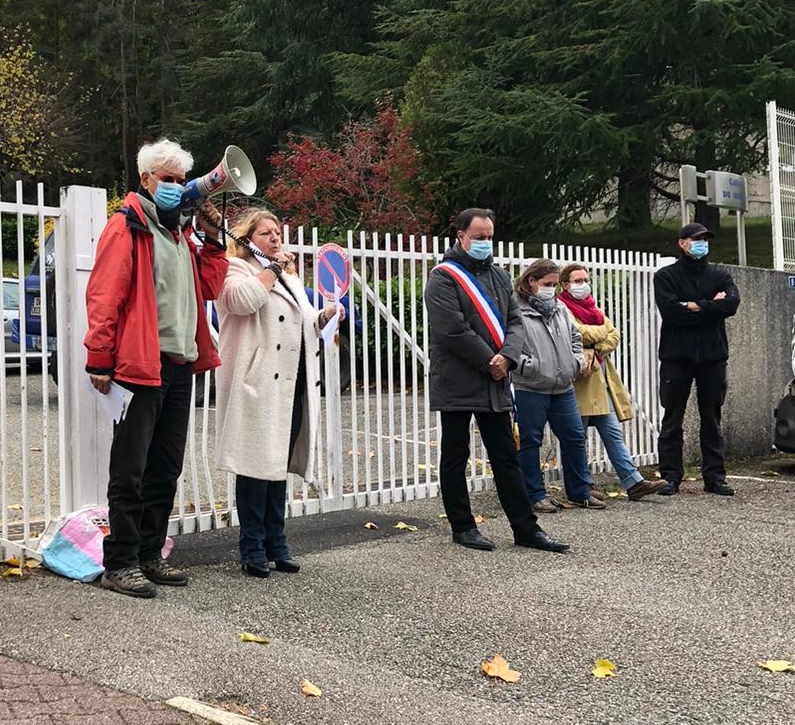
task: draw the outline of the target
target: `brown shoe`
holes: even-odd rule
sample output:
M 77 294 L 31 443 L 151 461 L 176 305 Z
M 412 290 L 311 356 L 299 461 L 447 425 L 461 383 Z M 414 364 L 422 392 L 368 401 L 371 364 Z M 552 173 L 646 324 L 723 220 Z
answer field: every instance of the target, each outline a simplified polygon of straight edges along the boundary
M 626 492 L 629 500 L 633 501 L 637 501 L 648 495 L 657 493 L 668 484 L 665 480 L 660 479 L 655 481 L 643 480 L 630 487 Z
M 541 500 L 533 504 L 533 511 L 536 513 L 554 513 L 558 512 L 558 507 L 548 495 Z
M 580 501 L 571 499 L 569 499 L 572 504 L 578 507 L 584 508 L 595 509 L 606 509 L 606 504 L 593 496 L 589 495 L 586 499 Z
M 592 489 L 591 496 L 601 501 L 606 501 L 607 497 L 605 493 L 600 490 L 596 489 Z

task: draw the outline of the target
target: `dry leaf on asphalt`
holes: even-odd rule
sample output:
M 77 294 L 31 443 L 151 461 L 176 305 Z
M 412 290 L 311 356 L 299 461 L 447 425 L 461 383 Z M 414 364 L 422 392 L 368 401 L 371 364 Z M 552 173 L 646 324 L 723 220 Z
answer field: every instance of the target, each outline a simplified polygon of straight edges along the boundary
M 481 524 L 485 522 L 486 518 L 485 516 L 479 514 L 474 517 L 474 522 L 477 524 Z
M 606 495 L 611 498 L 613 498 L 620 497 L 625 498 L 626 496 L 623 492 L 617 491 L 608 491 Z
M 595 666 L 592 671 L 592 675 L 597 678 L 602 678 L 616 676 L 615 667 L 614 663 L 607 659 L 599 659 L 595 661 Z
M 448 519 L 447 514 L 443 513 L 441 513 L 437 515 L 437 518 L 442 519 Z
M 763 476 L 770 477 L 779 477 L 781 474 L 778 472 L 770 470 L 766 470 L 768 471 L 764 471 L 760 474 Z
M 4 561 L 3 563 L 8 566 L 11 567 L 19 567 L 20 563 L 18 558 L 12 556 Z
M 0 572 L 0 576 L 3 577 L 18 576 L 22 576 L 23 572 L 21 568 L 17 567 L 10 567 L 4 569 Z
M 245 632 L 241 632 L 239 636 L 241 642 L 251 642 L 263 644 L 270 644 L 270 640 L 266 637 L 259 636 L 251 633 Z
M 504 681 L 514 683 L 520 679 L 521 673 L 511 669 L 507 661 L 501 655 L 497 654 L 481 662 L 481 669 L 482 673 L 489 677 L 502 679 Z
M 394 528 L 403 530 L 412 531 L 418 531 L 418 526 L 409 525 L 402 521 L 400 521 L 395 524 Z
M 364 528 L 374 530 L 380 528 L 373 522 L 369 521 L 364 524 Z
M 304 695 L 309 696 L 320 697 L 322 694 L 322 690 L 308 680 L 304 679 L 301 683 L 301 690 Z
M 795 667 L 792 662 L 785 660 L 768 660 L 764 661 L 758 661 L 757 665 L 761 668 L 765 669 L 771 672 L 784 672 L 786 671 L 795 672 Z
M 20 504 L 12 504 L 8 506 L 7 507 L 8 510 L 17 510 L 15 511 L 23 510 L 23 506 Z

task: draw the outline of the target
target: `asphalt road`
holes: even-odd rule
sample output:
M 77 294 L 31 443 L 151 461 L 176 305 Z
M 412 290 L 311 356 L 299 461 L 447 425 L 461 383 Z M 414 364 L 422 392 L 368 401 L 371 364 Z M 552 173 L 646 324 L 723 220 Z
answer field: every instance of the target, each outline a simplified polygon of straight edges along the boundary
M 0 581 L 4 626 L 0 628 L 0 653 L 69 672 L 139 695 L 161 699 L 179 695 L 266 707 L 275 723 L 364 725 L 419 722 L 458 725 L 490 723 L 554 724 L 609 723 L 780 723 L 795 721 L 794 675 L 766 673 L 754 664 L 761 659 L 795 659 L 792 594 L 795 514 L 795 469 L 781 461 L 760 463 L 751 479 L 735 481 L 739 494 L 732 499 L 704 495 L 693 482 L 675 499 L 656 497 L 637 503 L 611 499 L 607 512 L 572 510 L 543 518 L 545 528 L 574 547 L 569 555 L 555 555 L 515 548 L 493 493 L 474 496 L 474 510 L 488 517 L 481 529 L 499 544 L 495 553 L 475 552 L 452 545 L 438 499 L 289 521 L 288 537 L 304 568 L 299 575 L 275 575 L 264 581 L 242 577 L 236 562 L 235 529 L 179 537 L 174 559 L 190 568 L 191 584 L 185 589 L 163 589 L 154 601 L 135 600 L 38 571 L 25 581 Z M 481 660 L 499 652 L 522 674 L 516 685 L 488 680 L 478 671 Z M 590 672 L 597 658 L 608 658 L 616 664 L 618 677 L 597 681 Z M 322 698 L 307 698 L 299 692 L 303 677 L 324 689 Z M 272 638 L 268 646 L 239 642 L 243 630 Z M 419 525 L 416 533 L 392 528 L 400 519 Z M 778 466 L 779 476 L 768 481 L 760 472 Z M 362 528 L 368 518 L 380 526 L 376 531 Z

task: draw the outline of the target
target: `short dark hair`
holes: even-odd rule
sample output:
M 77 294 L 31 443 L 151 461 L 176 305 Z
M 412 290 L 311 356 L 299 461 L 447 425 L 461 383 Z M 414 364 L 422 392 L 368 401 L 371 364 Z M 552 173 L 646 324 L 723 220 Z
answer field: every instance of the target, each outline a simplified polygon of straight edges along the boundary
M 453 220 L 453 228 L 454 232 L 462 231 L 466 231 L 472 223 L 473 219 L 477 217 L 488 219 L 495 223 L 495 215 L 494 210 L 482 208 L 468 208 L 458 213 Z
M 568 282 L 572 273 L 576 271 L 584 271 L 588 274 L 588 269 L 583 265 L 579 263 L 574 263 L 567 265 L 561 270 L 560 275 L 560 283 L 564 284 Z
M 542 258 L 535 261 L 527 267 L 517 279 L 514 285 L 515 292 L 523 299 L 528 299 L 531 294 L 529 283 L 530 279 L 537 281 L 549 274 L 559 272 L 560 268 L 553 260 Z

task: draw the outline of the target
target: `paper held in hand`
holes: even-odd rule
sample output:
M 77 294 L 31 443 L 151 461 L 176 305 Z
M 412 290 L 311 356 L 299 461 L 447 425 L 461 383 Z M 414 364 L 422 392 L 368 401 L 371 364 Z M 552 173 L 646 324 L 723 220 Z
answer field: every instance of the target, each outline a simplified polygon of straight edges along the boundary
M 321 331 L 321 336 L 326 346 L 330 346 L 333 342 L 334 336 L 338 329 L 339 323 L 341 305 L 339 301 L 340 297 L 339 292 L 339 288 L 335 283 L 334 292 L 334 301 L 336 310 L 334 315 L 329 319 Z
M 89 377 L 85 377 L 85 382 L 88 389 L 94 394 L 100 409 L 111 418 L 114 422 L 119 423 L 125 416 L 134 394 L 133 392 L 126 389 L 114 382 L 110 382 L 110 388 L 108 393 L 104 394 L 98 391 L 93 385 Z

